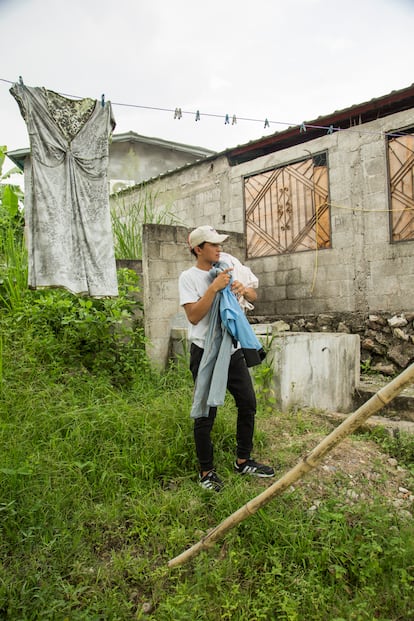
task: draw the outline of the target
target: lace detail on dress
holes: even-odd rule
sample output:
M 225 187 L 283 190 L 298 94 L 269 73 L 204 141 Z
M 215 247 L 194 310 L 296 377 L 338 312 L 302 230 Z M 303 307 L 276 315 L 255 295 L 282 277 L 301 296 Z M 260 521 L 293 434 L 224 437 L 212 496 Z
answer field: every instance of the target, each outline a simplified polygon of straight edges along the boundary
M 72 100 L 62 96 L 55 92 L 45 89 L 46 100 L 49 111 L 51 115 L 63 133 L 67 140 L 72 140 L 78 133 L 90 117 L 95 108 L 96 100 L 90 98 L 86 98 L 79 100 Z
M 19 92 L 15 91 L 11 87 L 10 91 L 14 97 L 19 107 L 20 112 L 22 116 L 26 123 L 27 123 L 27 116 L 26 112 L 23 98 L 20 94 Z

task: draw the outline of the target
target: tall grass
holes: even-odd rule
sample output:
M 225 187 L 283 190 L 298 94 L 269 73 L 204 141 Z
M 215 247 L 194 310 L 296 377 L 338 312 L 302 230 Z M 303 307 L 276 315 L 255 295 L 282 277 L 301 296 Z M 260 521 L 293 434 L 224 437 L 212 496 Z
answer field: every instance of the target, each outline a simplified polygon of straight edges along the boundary
M 22 198 L 22 193 L 18 187 L 5 183 L 0 183 L 0 301 L 11 310 L 19 307 L 25 292 L 27 283 L 27 255 L 25 247 L 23 230 L 24 224 L 23 213 L 19 202 Z M 0 181 L 4 181 L 13 170 L 6 174 L 2 174 L 2 168 L 5 158 L 6 147 L 0 146 Z
M 112 228 L 114 237 L 115 255 L 117 259 L 142 259 L 142 226 L 147 223 L 156 224 L 164 224 L 171 225 L 180 223 L 173 212 L 171 207 L 167 205 L 161 208 L 157 207 L 157 194 L 144 184 L 141 189 L 137 199 L 131 202 L 127 201 L 121 193 L 118 197 L 114 198 L 111 210 Z
M 0 301 L 11 310 L 17 310 L 21 305 L 26 291 L 27 281 L 27 255 L 22 235 L 16 235 L 15 228 L 10 226 L 5 229 L 0 237 L 0 257 L 1 261 L 0 268 Z

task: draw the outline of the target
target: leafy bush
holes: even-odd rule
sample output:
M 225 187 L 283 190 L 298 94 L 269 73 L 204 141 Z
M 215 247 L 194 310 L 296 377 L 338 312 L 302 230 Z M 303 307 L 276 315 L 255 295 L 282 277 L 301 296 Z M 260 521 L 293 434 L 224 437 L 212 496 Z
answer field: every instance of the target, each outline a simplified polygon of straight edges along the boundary
M 106 374 L 117 385 L 128 384 L 138 368 L 148 364 L 145 352 L 144 330 L 139 318 L 134 318 L 134 310 L 139 306 L 134 296 L 139 290 L 137 283 L 138 277 L 135 272 L 124 268 L 118 271 L 119 298 L 95 299 L 76 296 L 62 289 L 50 289 L 35 291 L 26 291 L 18 309 L 18 315 L 5 315 L 2 320 L 4 330 L 19 329 L 25 333 L 24 347 L 45 364 L 58 368 L 62 365 L 67 368 L 82 368 L 92 373 Z

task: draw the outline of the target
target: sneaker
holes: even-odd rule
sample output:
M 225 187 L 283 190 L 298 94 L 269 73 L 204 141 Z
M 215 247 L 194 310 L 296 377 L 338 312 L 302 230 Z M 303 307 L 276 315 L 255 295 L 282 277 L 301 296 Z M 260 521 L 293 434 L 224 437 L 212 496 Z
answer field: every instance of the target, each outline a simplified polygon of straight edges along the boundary
M 224 485 L 223 481 L 220 479 L 214 470 L 212 470 L 203 477 L 199 473 L 199 485 L 205 489 L 214 491 L 219 492 L 221 491 Z
M 271 467 L 257 462 L 252 459 L 248 459 L 247 461 L 239 465 L 236 460 L 234 465 L 236 472 L 242 475 L 246 474 L 255 476 L 260 477 L 273 477 L 275 473 L 273 468 Z

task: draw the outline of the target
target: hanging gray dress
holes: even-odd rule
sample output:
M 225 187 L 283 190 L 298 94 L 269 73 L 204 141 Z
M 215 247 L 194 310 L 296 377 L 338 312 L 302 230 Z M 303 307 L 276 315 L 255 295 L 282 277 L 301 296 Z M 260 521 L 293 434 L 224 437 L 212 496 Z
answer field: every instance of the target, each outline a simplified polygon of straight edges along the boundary
M 31 289 L 47 287 L 63 287 L 76 294 L 86 294 L 92 297 L 118 296 L 118 289 L 109 204 L 109 190 L 107 178 L 109 139 L 115 125 L 110 102 L 104 104 L 92 99 L 72 100 L 42 87 L 31 87 L 15 83 L 9 91 L 19 104 L 20 111 L 26 123 L 30 140 L 31 156 L 25 162 L 25 216 L 29 266 L 28 284 Z

